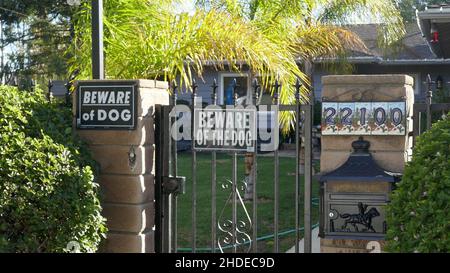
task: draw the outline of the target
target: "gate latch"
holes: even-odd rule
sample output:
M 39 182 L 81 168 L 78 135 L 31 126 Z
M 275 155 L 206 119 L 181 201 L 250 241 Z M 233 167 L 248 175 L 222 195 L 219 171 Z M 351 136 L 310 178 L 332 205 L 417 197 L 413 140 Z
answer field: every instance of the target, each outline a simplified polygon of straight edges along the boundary
M 176 195 L 185 193 L 185 182 L 186 178 L 181 176 L 174 177 L 170 176 L 164 176 L 163 178 L 163 182 L 162 186 L 164 194 L 172 194 Z

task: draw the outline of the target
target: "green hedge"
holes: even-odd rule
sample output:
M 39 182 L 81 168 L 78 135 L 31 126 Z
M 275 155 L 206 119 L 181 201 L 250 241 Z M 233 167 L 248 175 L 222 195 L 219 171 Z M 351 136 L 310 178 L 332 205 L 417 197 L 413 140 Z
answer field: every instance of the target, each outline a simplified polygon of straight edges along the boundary
M 75 139 L 71 132 L 72 118 L 70 107 L 47 102 L 43 93 L 39 90 L 33 93 L 18 90 L 10 87 L 0 86 L 0 252 L 64 252 L 69 242 L 74 241 L 80 244 L 80 252 L 96 251 L 105 232 L 104 219 L 100 214 L 101 209 L 98 197 L 97 184 L 94 183 L 94 174 L 91 166 L 95 166 L 88 152 L 79 140 Z
M 413 153 L 412 161 L 407 164 L 402 181 L 392 195 L 392 201 L 387 208 L 387 222 L 388 226 L 387 243 L 387 250 L 393 252 L 450 252 L 450 115 L 445 119 L 433 124 L 432 128 L 419 137 Z

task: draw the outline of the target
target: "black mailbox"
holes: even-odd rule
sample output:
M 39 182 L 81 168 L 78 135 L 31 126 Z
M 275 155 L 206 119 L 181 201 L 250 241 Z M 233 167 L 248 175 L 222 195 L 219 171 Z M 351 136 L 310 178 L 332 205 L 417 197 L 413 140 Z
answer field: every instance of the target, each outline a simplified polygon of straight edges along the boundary
M 370 143 L 364 140 L 361 136 L 358 140 L 353 142 L 352 145 L 354 151 L 343 165 L 336 169 L 319 177 L 320 187 L 320 211 L 321 211 L 319 236 L 323 238 L 338 239 L 354 239 L 375 240 L 384 239 L 386 232 L 385 212 L 384 207 L 389 201 L 389 194 L 392 190 L 394 185 L 400 178 L 400 174 L 390 173 L 382 169 L 373 159 L 369 151 Z

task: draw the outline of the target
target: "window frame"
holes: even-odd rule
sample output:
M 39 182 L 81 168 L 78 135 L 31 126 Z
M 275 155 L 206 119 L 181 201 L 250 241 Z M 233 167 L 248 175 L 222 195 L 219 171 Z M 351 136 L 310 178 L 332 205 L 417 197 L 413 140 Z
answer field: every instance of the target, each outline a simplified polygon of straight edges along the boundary
M 218 91 L 219 89 L 218 96 L 218 104 L 223 106 L 224 102 L 224 77 L 247 77 L 247 87 L 246 96 L 248 101 L 249 97 L 249 96 L 251 88 L 251 82 L 250 73 L 248 72 L 219 72 L 219 86 Z

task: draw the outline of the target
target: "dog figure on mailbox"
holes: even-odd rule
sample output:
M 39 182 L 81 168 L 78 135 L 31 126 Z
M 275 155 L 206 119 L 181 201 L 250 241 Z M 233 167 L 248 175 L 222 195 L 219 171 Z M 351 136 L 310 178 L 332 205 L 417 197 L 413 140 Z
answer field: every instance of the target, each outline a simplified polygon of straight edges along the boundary
M 372 208 L 368 211 L 366 212 L 368 205 L 360 203 L 359 201 L 358 205 L 359 213 L 357 214 L 343 214 L 342 213 L 341 218 L 346 219 L 344 224 L 342 227 L 343 230 L 347 229 L 347 225 L 350 224 L 354 227 L 356 232 L 360 232 L 359 231 L 357 224 L 363 225 L 368 231 L 376 232 L 373 226 L 372 225 L 372 218 L 379 216 L 380 214 L 376 208 Z

